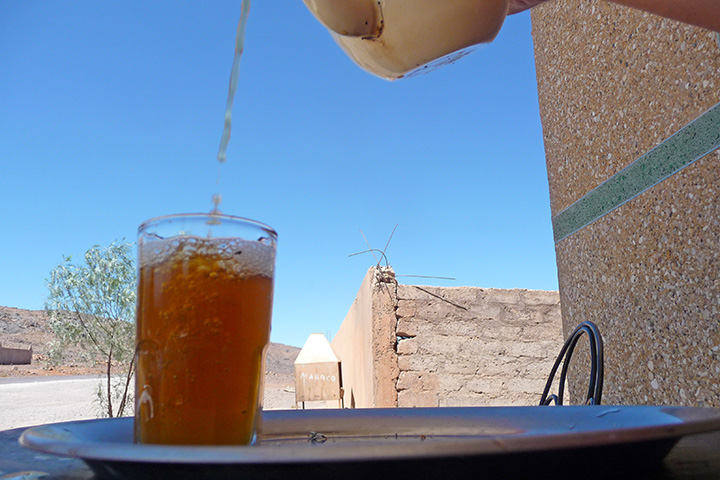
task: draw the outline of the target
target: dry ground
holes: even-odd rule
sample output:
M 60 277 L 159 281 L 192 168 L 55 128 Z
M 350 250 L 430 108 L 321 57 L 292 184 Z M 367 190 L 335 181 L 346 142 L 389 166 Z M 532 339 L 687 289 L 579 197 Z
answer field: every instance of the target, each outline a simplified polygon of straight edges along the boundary
M 55 337 L 48 326 L 45 312 L 24 310 L 8 307 L 0 307 L 0 345 L 11 348 L 33 348 L 33 360 L 31 365 L 0 365 L 0 422 L 0 430 L 54 422 L 77 420 L 96 417 L 98 413 L 94 392 L 105 371 L 105 365 L 95 365 L 83 358 L 81 350 L 69 347 L 64 364 L 54 367 L 47 364 L 45 358 L 48 347 Z M 293 362 L 301 350 L 296 347 L 272 343 L 268 350 L 265 386 L 265 407 L 269 409 L 282 409 L 295 408 L 294 395 L 294 371 Z M 122 366 L 116 366 L 113 373 L 122 374 Z

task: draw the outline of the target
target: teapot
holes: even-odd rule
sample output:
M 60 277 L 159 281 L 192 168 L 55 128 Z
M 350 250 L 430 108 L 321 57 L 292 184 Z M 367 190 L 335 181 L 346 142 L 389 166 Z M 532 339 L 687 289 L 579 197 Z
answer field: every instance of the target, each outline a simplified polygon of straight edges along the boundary
M 332 37 L 351 59 L 365 70 L 380 77 L 392 80 L 425 72 L 454 61 L 470 52 L 476 45 L 492 41 L 500 30 L 508 11 L 508 0 L 303 0 L 308 9 L 329 31 Z

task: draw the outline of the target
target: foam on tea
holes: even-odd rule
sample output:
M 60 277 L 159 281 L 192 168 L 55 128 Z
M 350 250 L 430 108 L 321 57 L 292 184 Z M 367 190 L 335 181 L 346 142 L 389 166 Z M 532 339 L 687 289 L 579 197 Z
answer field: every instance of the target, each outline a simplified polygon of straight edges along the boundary
M 207 238 L 195 236 L 184 236 L 147 242 L 139 250 L 140 267 L 154 267 L 165 262 L 173 261 L 177 263 L 181 261 L 188 261 L 190 257 L 199 255 L 217 262 L 218 267 L 239 275 L 262 275 L 271 277 L 273 272 L 275 249 L 270 243 L 262 240 L 251 241 L 235 238 Z

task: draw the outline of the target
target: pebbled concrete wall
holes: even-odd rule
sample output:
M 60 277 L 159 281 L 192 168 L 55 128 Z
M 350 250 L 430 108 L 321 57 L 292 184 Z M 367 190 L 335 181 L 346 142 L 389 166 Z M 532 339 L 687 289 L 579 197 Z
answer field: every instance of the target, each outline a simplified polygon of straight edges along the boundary
M 702 406 L 720 407 L 720 151 L 717 147 L 720 136 L 720 38 L 718 34 L 605 1 L 591 0 L 551 0 L 531 11 L 540 109 L 543 129 L 565 335 L 584 319 L 596 322 L 605 340 L 605 383 L 603 403 Z M 557 235 L 564 213 L 591 212 L 589 198 L 607 209 L 575 225 L 579 228 L 566 236 Z M 579 395 L 586 386 L 587 363 L 580 354 L 570 370 L 571 391 Z M 633 193 L 625 204 L 614 199 L 625 198 L 624 187 Z M 666 165 L 687 165 L 666 173 Z M 705 148 L 694 151 L 698 142 Z M 645 181 L 649 176 L 659 183 Z

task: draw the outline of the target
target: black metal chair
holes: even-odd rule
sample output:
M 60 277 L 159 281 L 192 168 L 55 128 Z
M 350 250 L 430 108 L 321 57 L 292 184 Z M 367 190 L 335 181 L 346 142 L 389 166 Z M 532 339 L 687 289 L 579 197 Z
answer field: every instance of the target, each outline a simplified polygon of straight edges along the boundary
M 579 324 L 565 342 L 552 368 L 540 401 L 540 406 L 550 405 L 553 401 L 556 405 L 563 405 L 563 395 L 569 364 L 576 345 L 583 334 L 587 334 L 589 338 L 591 359 L 591 369 L 587 395 L 584 404 L 589 405 L 599 405 L 601 401 L 604 375 L 603 341 L 597 326 L 588 320 Z M 558 368 L 561 362 L 563 363 L 557 395 L 553 394 L 548 396 Z

